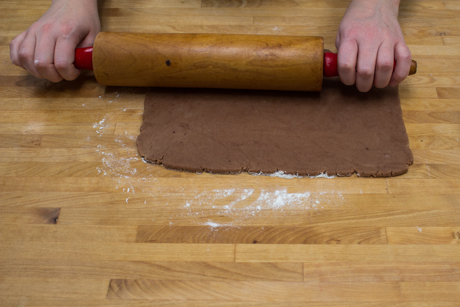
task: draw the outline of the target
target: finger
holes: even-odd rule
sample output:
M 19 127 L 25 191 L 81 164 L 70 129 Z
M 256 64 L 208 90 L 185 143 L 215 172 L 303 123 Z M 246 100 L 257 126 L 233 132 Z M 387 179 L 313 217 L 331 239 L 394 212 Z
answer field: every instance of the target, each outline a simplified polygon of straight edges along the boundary
M 358 52 L 358 47 L 355 41 L 348 40 L 343 42 L 340 46 L 338 50 L 338 71 L 340 79 L 344 84 L 349 85 L 353 85 L 356 80 L 356 64 Z
M 43 78 L 43 77 L 34 66 L 34 59 L 36 39 L 35 35 L 29 31 L 24 39 L 20 45 L 18 51 L 18 57 L 23 67 L 33 75 L 38 78 Z
M 378 50 L 376 66 L 375 70 L 374 85 L 378 88 L 383 88 L 387 86 L 389 82 L 392 75 L 394 64 L 394 45 L 389 43 L 384 42 L 380 46 L 379 50 Z
M 10 57 L 13 64 L 22 68 L 24 68 L 19 58 L 19 53 L 18 55 L 20 45 L 26 36 L 26 31 L 24 31 L 13 39 L 10 43 L 9 45 L 10 49 Z
M 78 44 L 77 48 L 84 48 L 93 46 L 94 44 L 95 39 L 97 35 L 97 33 L 90 33 Z
M 77 37 L 62 38 L 60 37 L 57 41 L 55 50 L 54 59 L 55 66 L 59 74 L 66 80 L 70 81 L 76 79 L 80 73 L 80 70 L 75 67 L 73 63 L 75 59 L 75 50 L 79 42 Z
M 396 66 L 390 81 L 390 86 L 396 86 L 401 82 L 408 76 L 410 69 L 412 58 L 411 60 L 411 55 L 410 51 L 404 43 L 400 43 L 395 46 L 394 50 L 396 63 Z
M 56 43 L 55 38 L 51 35 L 42 35 L 37 38 L 37 42 L 35 51 L 34 62 L 34 66 L 43 77 L 53 82 L 58 82 L 62 80 L 62 78 L 56 69 L 54 65 L 54 52 Z
M 374 73 L 376 64 L 377 52 L 378 49 L 363 45 L 364 46 L 359 46 L 357 68 L 356 85 L 359 91 L 364 92 L 369 91 L 372 87 L 374 79 Z

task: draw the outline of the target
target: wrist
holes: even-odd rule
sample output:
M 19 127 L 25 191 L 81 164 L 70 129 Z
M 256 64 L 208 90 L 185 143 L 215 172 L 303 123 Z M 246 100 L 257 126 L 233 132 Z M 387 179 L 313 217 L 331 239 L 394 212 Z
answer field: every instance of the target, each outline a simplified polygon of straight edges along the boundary
M 88 7 L 96 7 L 97 9 L 97 0 L 77 0 L 79 1 L 71 0 L 52 0 L 52 5 L 56 5 L 58 4 L 62 5 L 71 4 L 77 4 Z
M 388 13 L 393 14 L 397 17 L 399 12 L 399 8 L 400 0 L 353 0 L 348 7 L 360 11 L 364 14 L 368 14 L 372 15 L 376 12 L 383 13 Z
M 351 3 L 351 4 L 355 3 L 359 3 L 361 5 L 366 5 L 371 6 L 380 5 L 384 4 L 399 8 L 400 2 L 400 0 L 352 0 Z

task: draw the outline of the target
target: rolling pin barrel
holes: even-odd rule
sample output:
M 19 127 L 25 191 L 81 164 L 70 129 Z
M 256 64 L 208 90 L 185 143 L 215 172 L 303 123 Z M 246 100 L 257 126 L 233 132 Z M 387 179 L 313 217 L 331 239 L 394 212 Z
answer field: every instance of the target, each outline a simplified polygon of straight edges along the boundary
M 338 76 L 337 65 L 337 54 L 323 50 L 323 39 L 319 37 L 253 35 L 187 34 L 146 34 L 101 32 L 96 39 L 94 47 L 78 48 L 75 55 L 75 67 L 85 69 L 93 69 L 96 78 L 99 83 L 110 86 L 180 87 L 278 90 L 301 91 L 321 91 L 322 77 L 331 77 Z M 416 74 L 417 63 L 413 60 L 409 74 Z
M 198 34 L 154 34 L 114 33 L 100 32 L 96 39 L 93 50 L 92 63 L 95 76 L 98 82 L 104 85 L 115 86 L 180 87 L 278 90 L 301 91 L 320 91 L 322 86 L 323 68 L 323 37 L 282 36 Z

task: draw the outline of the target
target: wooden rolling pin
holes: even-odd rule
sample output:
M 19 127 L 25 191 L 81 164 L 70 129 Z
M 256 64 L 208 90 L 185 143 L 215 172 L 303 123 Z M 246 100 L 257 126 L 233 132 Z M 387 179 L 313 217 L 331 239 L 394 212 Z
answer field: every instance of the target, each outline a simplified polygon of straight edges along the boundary
M 324 52 L 323 37 L 252 35 L 204 34 L 150 34 L 101 32 L 97 36 L 93 47 L 76 49 L 75 67 L 85 69 L 93 69 L 97 81 L 102 85 L 115 86 L 168 87 L 214 88 L 307 91 L 321 91 L 323 75 L 327 77 L 337 76 L 337 55 L 330 52 Z M 416 73 L 416 62 L 413 61 L 410 74 Z

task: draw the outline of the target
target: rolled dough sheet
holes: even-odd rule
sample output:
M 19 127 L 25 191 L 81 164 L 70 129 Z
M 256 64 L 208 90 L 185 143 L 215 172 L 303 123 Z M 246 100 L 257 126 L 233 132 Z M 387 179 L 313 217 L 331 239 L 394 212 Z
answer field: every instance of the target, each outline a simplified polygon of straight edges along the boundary
M 373 89 L 367 93 L 359 93 L 354 86 L 348 87 L 334 79 L 325 81 L 322 93 L 228 90 L 202 89 L 150 89 L 146 96 L 143 121 L 137 141 L 138 151 L 145 160 L 172 169 L 193 172 L 232 173 L 246 172 L 271 174 L 280 171 L 301 176 L 315 176 L 322 173 L 330 175 L 348 176 L 354 173 L 364 177 L 396 176 L 405 173 L 413 162 L 413 156 L 408 144 L 408 139 L 403 120 L 397 88 Z

